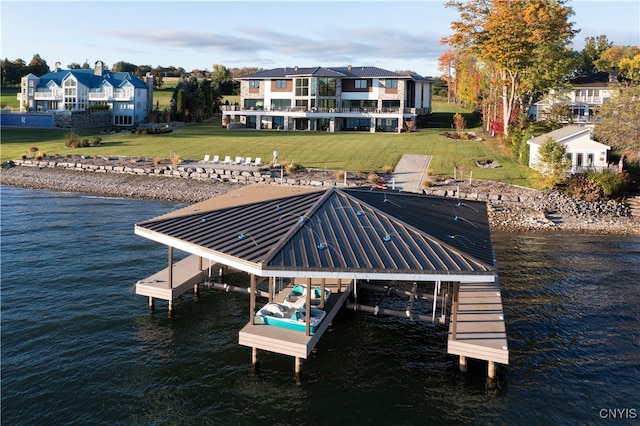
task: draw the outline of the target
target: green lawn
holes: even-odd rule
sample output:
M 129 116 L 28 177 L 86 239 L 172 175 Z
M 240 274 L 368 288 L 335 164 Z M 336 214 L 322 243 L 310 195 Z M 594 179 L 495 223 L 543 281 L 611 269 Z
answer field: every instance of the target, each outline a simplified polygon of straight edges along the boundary
M 444 129 L 450 129 L 449 124 L 439 128 L 424 128 L 418 132 L 397 134 L 340 132 L 340 133 L 281 131 L 231 130 L 220 128 L 219 119 L 208 123 L 186 126 L 164 135 L 135 135 L 128 132 L 113 134 L 101 134 L 101 129 L 85 129 L 78 132 L 84 136 L 99 135 L 102 139 L 102 146 L 72 149 L 64 147 L 64 130 L 50 130 L 1 128 L 0 160 L 5 161 L 26 155 L 32 146 L 49 155 L 114 155 L 171 158 L 174 153 L 184 159 L 203 159 L 204 155 L 259 157 L 265 162 L 271 162 L 273 149 L 279 150 L 281 162 L 293 162 L 307 168 L 355 171 L 383 171 L 388 168 L 393 168 L 404 153 L 432 155 L 431 173 L 452 176 L 454 167 L 463 167 L 466 177 L 472 172 L 474 178 L 494 180 L 531 187 L 530 173 L 528 168 L 513 161 L 498 141 L 490 140 L 479 142 L 450 140 L 440 135 Z M 483 169 L 475 165 L 476 160 L 496 160 L 503 166 L 496 169 Z M 441 113 L 432 115 L 429 120 L 445 120 L 453 115 Z

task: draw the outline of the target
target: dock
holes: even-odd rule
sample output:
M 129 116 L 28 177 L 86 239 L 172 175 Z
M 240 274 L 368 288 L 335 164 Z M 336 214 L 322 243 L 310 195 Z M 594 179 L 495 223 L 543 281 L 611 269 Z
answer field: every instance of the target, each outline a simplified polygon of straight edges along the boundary
M 245 346 L 291 356 L 303 359 L 307 358 L 351 293 L 352 285 L 344 286 L 344 292 L 332 292 L 325 304 L 323 310 L 327 313 L 314 334 L 307 335 L 303 332 L 288 329 L 262 323 L 259 316 L 255 315 L 254 320 L 243 327 L 239 334 L 239 344 Z M 274 301 L 282 301 L 289 288 L 281 291 Z
M 149 306 L 153 309 L 154 299 L 159 299 L 169 301 L 169 312 L 173 307 L 173 300 L 184 293 L 190 290 L 197 291 L 197 286 L 209 279 L 211 267 L 203 267 L 203 259 L 195 255 L 191 255 L 175 263 L 171 261 L 169 266 L 145 279 L 138 281 L 135 286 L 135 294 L 149 297 Z
M 509 361 L 509 355 L 500 288 L 498 281 L 483 283 L 460 283 L 458 291 L 454 292 L 448 338 L 448 354 L 460 355 L 460 371 L 466 371 L 466 359 L 470 358 L 488 361 L 488 377 L 495 378 L 495 363 L 508 365 Z

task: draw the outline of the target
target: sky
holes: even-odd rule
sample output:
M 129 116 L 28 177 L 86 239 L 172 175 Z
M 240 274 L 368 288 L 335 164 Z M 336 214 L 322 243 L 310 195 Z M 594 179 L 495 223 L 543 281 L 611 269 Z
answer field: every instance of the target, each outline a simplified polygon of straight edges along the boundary
M 260 68 L 334 66 L 374 66 L 393 71 L 410 70 L 425 76 L 438 76 L 437 59 L 448 48 L 440 44 L 441 39 L 452 34 L 449 23 L 460 18 L 456 9 L 444 7 L 446 2 L 431 0 L 395 1 L 309 1 L 305 0 L 287 1 L 172 1 L 158 0 L 128 1 L 121 0 L 103 1 L 10 1 L 0 0 L 1 32 L 0 57 L 12 61 L 19 58 L 28 63 L 36 53 L 52 68 L 57 61 L 66 69 L 69 64 L 102 61 L 108 66 L 121 61 L 139 65 L 183 67 L 186 71 L 211 69 L 215 63 L 230 68 L 255 67 Z M 595 37 L 603 34 L 616 45 L 640 45 L 640 0 L 573 0 L 566 3 L 576 12 L 570 19 L 580 31 L 574 39 L 574 50 L 582 50 L 585 37 Z

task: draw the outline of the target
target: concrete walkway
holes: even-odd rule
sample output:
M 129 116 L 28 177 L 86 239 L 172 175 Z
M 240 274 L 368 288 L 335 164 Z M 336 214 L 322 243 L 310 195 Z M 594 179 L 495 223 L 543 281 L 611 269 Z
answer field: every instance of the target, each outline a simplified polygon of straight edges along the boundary
M 390 187 L 393 189 L 406 192 L 422 193 L 422 183 L 426 175 L 427 170 L 433 157 L 428 155 L 404 154 L 396 166 L 390 179 Z

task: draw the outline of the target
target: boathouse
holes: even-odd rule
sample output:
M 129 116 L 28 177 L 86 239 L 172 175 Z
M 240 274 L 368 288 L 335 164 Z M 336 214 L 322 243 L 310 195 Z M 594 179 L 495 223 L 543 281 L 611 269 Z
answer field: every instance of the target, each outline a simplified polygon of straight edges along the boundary
M 447 319 L 435 312 L 449 312 L 448 352 L 459 356 L 461 370 L 466 370 L 467 357 L 488 361 L 488 376 L 495 377 L 495 364 L 508 364 L 508 351 L 499 284 L 488 222 L 486 203 L 369 188 L 306 187 L 253 185 L 135 225 L 135 234 L 168 246 L 168 267 L 136 284 L 136 294 L 148 296 L 151 308 L 155 299 L 167 300 L 171 311 L 175 297 L 204 283 L 219 289 L 242 291 L 250 296 L 247 324 L 239 331 L 239 344 L 252 348 L 252 362 L 257 363 L 258 349 L 295 357 L 295 371 L 300 372 L 302 360 L 307 358 L 339 310 L 345 306 L 379 315 L 395 315 L 417 320 L 445 323 Z M 273 326 L 257 303 L 258 298 L 280 306 L 297 285 L 307 289 L 298 316 L 302 328 Z M 358 289 L 366 286 L 387 289 L 397 282 L 411 283 L 405 311 L 385 309 L 381 302 L 368 307 L 358 301 Z M 227 267 L 248 274 L 247 288 L 224 284 L 224 271 Z M 412 312 L 417 301 L 431 305 L 430 315 Z M 323 314 L 323 320 L 314 326 L 312 308 L 314 301 Z M 174 264 L 173 249 L 191 254 Z M 315 302 L 312 290 L 315 286 L 324 297 Z

